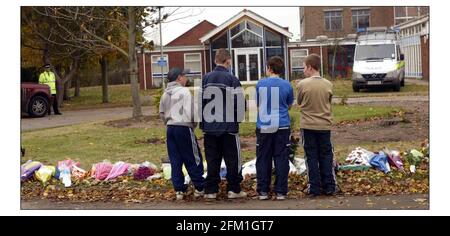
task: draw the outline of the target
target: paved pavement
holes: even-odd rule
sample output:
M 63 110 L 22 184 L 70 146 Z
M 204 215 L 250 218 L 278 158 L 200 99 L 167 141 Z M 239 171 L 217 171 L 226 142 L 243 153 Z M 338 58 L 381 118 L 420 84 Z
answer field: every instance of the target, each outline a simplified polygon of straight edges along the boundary
M 93 109 L 85 110 L 67 111 L 63 112 L 63 115 L 57 116 L 58 115 L 53 115 L 40 118 L 34 118 L 22 117 L 21 122 L 21 130 L 25 131 L 48 128 L 71 125 L 85 123 L 98 122 L 103 121 L 123 119 L 128 118 L 132 116 L 132 107 L 119 107 L 117 108 L 111 108 Z M 142 108 L 143 114 L 146 115 L 151 115 L 153 107 L 147 106 Z
M 54 209 L 73 209 L 84 210 L 93 209 L 150 210 L 162 209 L 166 210 L 200 210 L 219 209 L 223 210 L 227 209 L 236 210 L 315 210 L 319 209 L 324 210 L 401 210 L 416 209 L 425 210 L 429 209 L 429 199 L 428 194 L 412 194 L 410 195 L 363 196 L 351 196 L 321 197 L 312 199 L 304 198 L 296 200 L 290 199 L 283 201 L 268 200 L 266 201 L 260 201 L 256 199 L 246 200 L 233 200 L 206 202 L 202 200 L 193 202 L 158 201 L 145 203 L 102 202 L 87 202 L 81 203 L 62 201 L 61 202 L 42 199 L 31 201 L 21 201 L 21 209 L 43 209 L 47 210 Z

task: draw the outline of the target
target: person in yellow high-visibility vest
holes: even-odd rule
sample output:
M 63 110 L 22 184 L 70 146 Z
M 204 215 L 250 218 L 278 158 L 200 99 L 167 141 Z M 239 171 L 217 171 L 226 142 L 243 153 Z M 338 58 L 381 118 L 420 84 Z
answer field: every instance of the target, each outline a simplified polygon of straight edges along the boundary
M 47 64 L 45 65 L 44 66 L 45 71 L 41 73 L 39 77 L 39 83 L 41 84 L 45 84 L 49 86 L 51 90 L 51 95 L 53 98 L 53 106 L 54 114 L 57 115 L 62 115 L 59 110 L 58 105 L 58 100 L 56 95 L 57 91 L 56 86 L 56 78 L 55 74 L 51 71 L 50 66 L 51 65 Z M 49 116 L 51 113 L 50 107 L 48 111 Z

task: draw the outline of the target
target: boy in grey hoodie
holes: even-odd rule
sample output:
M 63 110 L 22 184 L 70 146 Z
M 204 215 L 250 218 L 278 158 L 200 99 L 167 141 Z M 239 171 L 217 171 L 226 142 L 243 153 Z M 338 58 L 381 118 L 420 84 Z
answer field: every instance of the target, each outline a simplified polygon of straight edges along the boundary
M 187 190 L 187 185 L 184 184 L 185 180 L 182 170 L 183 163 L 195 187 L 194 196 L 199 197 L 203 196 L 204 181 L 203 174 L 203 164 L 201 152 L 195 137 L 194 131 L 196 124 L 194 121 L 194 101 L 189 89 L 185 87 L 187 83 L 187 79 L 185 75 L 188 71 L 178 68 L 172 68 L 168 74 L 168 78 L 169 82 L 161 98 L 159 110 L 160 116 L 167 127 L 167 147 L 169 158 L 171 165 L 171 178 L 176 194 L 177 201 L 183 199 Z

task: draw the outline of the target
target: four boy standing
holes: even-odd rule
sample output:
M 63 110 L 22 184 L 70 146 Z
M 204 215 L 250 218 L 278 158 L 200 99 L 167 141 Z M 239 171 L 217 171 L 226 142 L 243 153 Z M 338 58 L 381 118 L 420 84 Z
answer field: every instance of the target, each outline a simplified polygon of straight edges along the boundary
M 229 70 L 231 66 L 231 54 L 225 49 L 219 49 L 216 53 L 214 70 L 206 74 L 202 80 L 200 126 L 204 133 L 204 143 L 207 166 L 207 177 L 203 179 L 203 168 L 200 151 L 193 131 L 195 127 L 193 101 L 191 94 L 185 86 L 186 82 L 183 69 L 173 68 L 169 73 L 169 84 L 160 102 L 160 113 L 167 126 L 167 148 L 172 167 L 172 180 L 178 199 L 183 199 L 187 189 L 181 167 L 184 163 L 195 187 L 194 196 L 203 196 L 207 199 L 216 199 L 219 191 L 221 161 L 224 160 L 227 170 L 227 195 L 229 199 L 244 198 L 248 195 L 240 187 L 242 180 L 239 132 L 239 123 L 245 118 L 245 103 L 243 90 L 239 81 Z M 256 128 L 257 145 L 256 152 L 257 191 L 260 200 L 269 199 L 273 161 L 275 167 L 275 181 L 273 190 L 277 200 L 285 200 L 288 191 L 289 158 L 291 127 L 289 111 L 294 100 L 293 88 L 289 82 L 280 77 L 284 72 L 284 61 L 279 57 L 271 57 L 268 61 L 266 71 L 268 77 L 259 81 L 256 86 L 256 94 L 258 109 Z M 297 101 L 301 110 L 300 122 L 302 141 L 306 158 L 308 178 L 308 195 L 317 196 L 323 193 L 329 195 L 335 194 L 337 189 L 333 166 L 333 151 L 330 135 L 332 120 L 331 108 L 332 88 L 331 82 L 319 76 L 320 57 L 312 53 L 305 60 L 304 64 L 306 79 L 299 82 Z M 178 113 L 176 120 L 174 113 Z

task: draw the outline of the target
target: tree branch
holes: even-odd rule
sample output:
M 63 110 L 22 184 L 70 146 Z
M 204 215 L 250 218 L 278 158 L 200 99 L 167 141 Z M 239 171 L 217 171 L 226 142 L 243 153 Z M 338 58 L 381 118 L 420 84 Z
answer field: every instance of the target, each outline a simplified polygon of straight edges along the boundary
M 21 44 L 22 46 L 36 50 L 44 51 L 45 49 L 32 46 L 32 45 L 27 44 L 22 41 Z
M 116 49 L 125 56 L 128 57 L 128 53 L 121 48 L 110 42 L 102 38 L 91 32 L 83 26 L 80 27 L 85 31 L 85 32 L 89 34 L 93 37 L 102 42 Z

